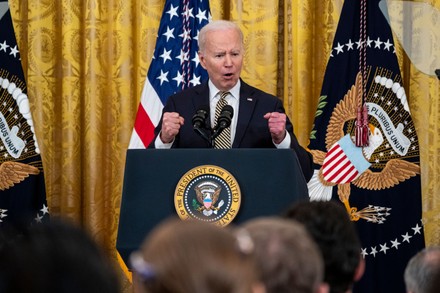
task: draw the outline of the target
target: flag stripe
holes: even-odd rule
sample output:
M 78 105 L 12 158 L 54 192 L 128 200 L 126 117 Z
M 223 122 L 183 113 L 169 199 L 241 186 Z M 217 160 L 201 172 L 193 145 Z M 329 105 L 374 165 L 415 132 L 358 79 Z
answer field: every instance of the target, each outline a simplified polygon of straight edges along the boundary
M 346 155 L 342 151 L 337 153 L 337 155 L 332 158 L 329 158 L 329 160 L 326 160 L 324 163 L 323 173 L 326 174 L 330 173 L 333 170 L 338 167 L 338 164 L 344 160 L 345 158 L 346 160 Z
M 339 178 L 345 174 L 346 170 L 346 169 L 350 164 L 349 160 L 344 156 L 344 157 L 339 160 L 333 171 L 334 172 L 331 172 L 330 176 L 327 180 L 331 182 L 337 181 L 336 178 Z
M 153 138 L 154 134 L 154 126 L 150 119 L 150 118 L 143 107 L 139 107 L 134 128 L 135 128 L 136 135 L 140 138 L 144 147 L 147 147 Z
M 348 161 L 347 162 L 342 168 L 342 171 L 335 177 L 333 181 L 340 183 L 346 183 L 350 181 L 348 180 L 351 176 L 352 172 L 355 172 L 355 169 L 353 165 Z
M 343 184 L 353 181 L 358 175 L 359 173 L 355 168 L 353 164 L 352 167 L 350 170 L 350 171 L 345 178 L 341 183 Z

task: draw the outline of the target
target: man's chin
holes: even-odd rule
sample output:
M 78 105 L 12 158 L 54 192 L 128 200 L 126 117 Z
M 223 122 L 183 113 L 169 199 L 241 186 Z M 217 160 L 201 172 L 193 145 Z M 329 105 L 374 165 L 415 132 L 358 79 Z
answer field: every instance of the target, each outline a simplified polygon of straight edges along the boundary
M 236 85 L 238 80 L 234 78 L 230 78 L 230 79 L 225 78 L 222 83 L 223 88 L 225 88 L 229 89 L 235 86 Z

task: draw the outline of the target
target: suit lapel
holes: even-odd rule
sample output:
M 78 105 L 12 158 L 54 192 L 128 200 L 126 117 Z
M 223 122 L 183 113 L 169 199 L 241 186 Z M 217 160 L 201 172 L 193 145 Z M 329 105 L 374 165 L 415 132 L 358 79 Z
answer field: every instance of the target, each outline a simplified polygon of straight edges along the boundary
M 243 138 L 243 137 L 246 132 L 252 116 L 252 114 L 256 105 L 257 99 L 254 95 L 254 91 L 253 88 L 241 80 L 240 95 L 239 108 L 239 112 L 236 131 L 234 141 L 232 145 L 233 149 L 239 147 Z

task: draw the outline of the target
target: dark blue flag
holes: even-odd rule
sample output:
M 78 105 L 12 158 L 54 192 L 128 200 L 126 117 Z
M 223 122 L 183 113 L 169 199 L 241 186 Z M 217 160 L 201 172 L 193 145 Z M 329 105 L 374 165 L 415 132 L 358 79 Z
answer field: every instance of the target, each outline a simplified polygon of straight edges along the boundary
M 422 221 L 419 145 L 415 127 L 412 120 L 405 90 L 401 77 L 390 27 L 378 6 L 379 0 L 346 0 L 344 4 L 327 66 L 314 124 L 311 134 L 309 148 L 313 154 L 315 165 L 315 173 L 308 185 L 311 200 L 338 200 L 344 205 L 358 229 L 362 245 L 361 255 L 366 260 L 366 271 L 363 277 L 355 286 L 355 292 L 405 292 L 403 273 L 409 258 L 425 246 Z
M 0 228 L 10 226 L 20 229 L 34 223 L 40 222 L 50 218 L 47 205 L 42 162 L 35 134 L 35 129 L 30 110 L 26 84 L 24 77 L 20 56 L 20 52 L 15 37 L 8 1 L 0 1 L 0 137 Z

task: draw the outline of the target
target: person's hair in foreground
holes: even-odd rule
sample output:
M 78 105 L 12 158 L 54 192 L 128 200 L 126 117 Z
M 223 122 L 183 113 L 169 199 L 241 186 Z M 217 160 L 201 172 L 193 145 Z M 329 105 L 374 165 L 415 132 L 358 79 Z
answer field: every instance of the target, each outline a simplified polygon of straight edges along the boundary
M 440 288 L 440 247 L 434 246 L 422 250 L 410 259 L 405 270 L 404 277 L 407 293 L 430 293 L 439 292 Z
M 323 262 L 318 248 L 302 225 L 292 220 L 284 219 L 276 217 L 263 217 L 250 220 L 242 225 L 242 228 L 248 231 L 254 243 L 256 264 L 260 274 L 260 279 L 266 287 L 266 292 L 271 293 L 289 292 L 298 293 L 327 292 L 328 286 L 322 283 L 323 277 Z
M 130 258 L 131 268 L 133 272 L 133 282 L 135 292 L 209 293 L 242 293 L 255 292 L 258 287 L 252 261 L 252 244 L 246 235 L 236 235 L 227 228 L 222 228 L 210 223 L 193 220 L 182 220 L 175 218 L 170 218 L 157 226 L 145 239 L 139 251 L 133 253 Z
M 94 293 L 98 292 L 115 293 L 120 292 L 119 279 L 111 262 L 99 247 L 86 232 L 72 223 L 53 218 L 47 223 L 35 224 L 24 231 L 14 231 L 4 234 L 0 246 L 0 292 L 10 293 Z
M 346 211 L 341 205 L 333 201 L 316 201 L 312 202 L 306 201 L 304 202 L 298 202 L 289 207 L 284 216 L 287 218 L 295 220 L 303 224 L 318 245 L 322 254 L 325 268 L 324 279 L 330 286 L 330 292 L 350 292 L 355 281 L 360 279 L 364 270 L 364 263 L 360 256 L 361 247 L 359 238 L 357 232 Z

